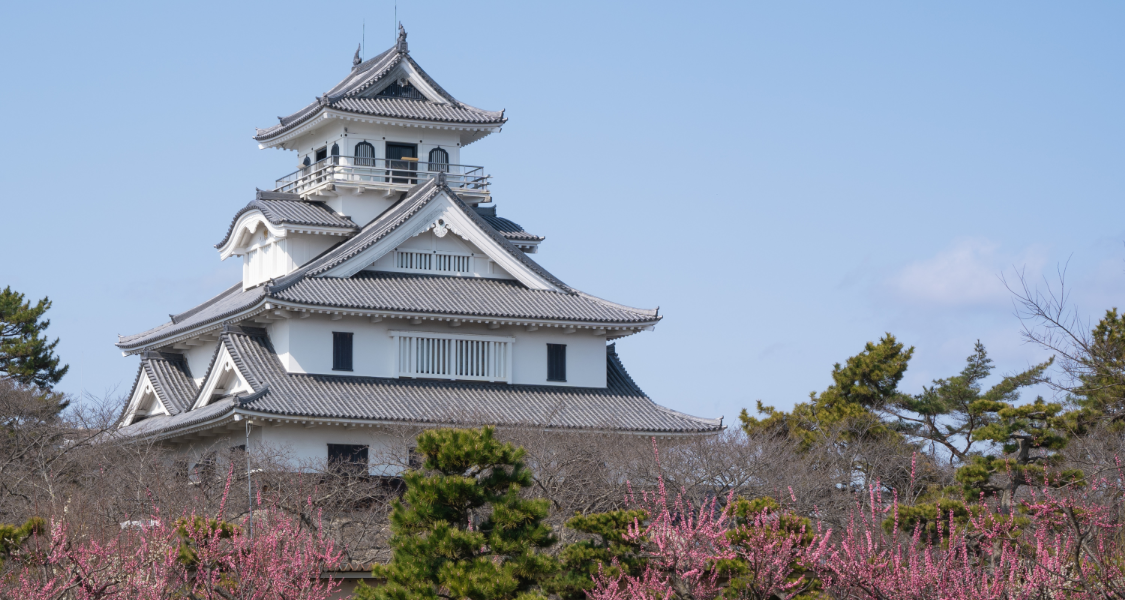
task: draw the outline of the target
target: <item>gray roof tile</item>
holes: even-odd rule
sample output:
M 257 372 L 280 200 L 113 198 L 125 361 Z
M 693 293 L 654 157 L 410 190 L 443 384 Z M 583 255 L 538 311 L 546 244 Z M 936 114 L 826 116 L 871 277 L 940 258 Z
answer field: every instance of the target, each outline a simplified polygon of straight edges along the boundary
M 626 372 L 612 344 L 607 349 L 607 388 L 597 388 L 419 380 L 287 373 L 272 348 L 264 330 L 252 328 L 228 328 L 222 340 L 244 373 L 250 373 L 255 392 L 233 404 L 212 405 L 170 418 L 154 417 L 120 430 L 125 435 L 146 435 L 185 427 L 235 407 L 280 416 L 368 420 L 417 424 L 494 424 L 499 426 L 605 430 L 652 433 L 703 433 L 721 430 L 721 420 L 699 418 L 660 407 L 644 394 Z
M 614 304 L 588 295 L 531 289 L 517 281 L 509 280 L 424 275 L 371 271 L 363 271 L 349 278 L 323 277 L 304 278 L 282 291 L 271 295 L 279 300 L 312 305 L 375 310 L 403 311 L 487 317 L 577 321 L 612 323 L 633 323 L 650 322 L 656 318 L 655 310 L 637 309 Z
M 258 190 L 256 198 L 235 214 L 222 241 L 215 245 L 216 249 L 227 243 L 233 233 L 234 227 L 240 217 L 249 211 L 258 210 L 271 223 L 277 225 L 287 224 L 337 228 L 356 231 L 360 227 L 348 217 L 338 215 L 324 203 L 301 200 L 299 195 Z
M 409 55 L 405 45 L 397 45 L 362 63 L 323 96 L 291 115 L 280 118 L 278 124 L 264 129 L 258 129 L 253 139 L 264 141 L 285 133 L 304 123 L 326 108 L 361 114 L 418 120 L 470 124 L 503 124 L 506 120 L 502 111 L 488 111 L 471 106 L 457 100 L 432 79 Z M 368 97 L 367 89 L 377 85 L 389 73 L 403 61 L 407 61 L 438 94 L 444 102 L 398 98 Z
M 544 237 L 532 234 L 524 230 L 522 226 L 510 220 L 492 215 L 481 215 L 481 218 L 486 222 L 494 229 L 506 238 L 513 241 L 544 241 Z

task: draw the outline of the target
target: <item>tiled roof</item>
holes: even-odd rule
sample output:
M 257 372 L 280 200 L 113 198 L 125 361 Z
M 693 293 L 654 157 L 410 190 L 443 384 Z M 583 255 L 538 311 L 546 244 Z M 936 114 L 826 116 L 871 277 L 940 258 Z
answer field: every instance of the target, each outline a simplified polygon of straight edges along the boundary
M 249 308 L 265 298 L 265 286 L 259 286 L 243 291 L 241 280 L 234 285 L 210 300 L 183 313 L 172 315 L 170 321 L 147 331 L 127 336 L 120 336 L 116 346 L 124 350 L 131 350 L 143 347 L 149 343 L 168 338 L 195 328 L 199 326 L 217 322 Z
M 270 299 L 315 305 L 518 319 L 535 319 L 629 324 L 655 321 L 659 318 L 656 311 L 623 306 L 589 295 L 569 287 L 532 260 L 493 225 L 496 220 L 510 222 L 487 214 L 483 216 L 462 202 L 453 190 L 432 179 L 414 186 L 402 199 L 347 240 L 331 248 L 293 272 L 277 280 L 243 291 L 241 282 L 197 307 L 171 317 L 170 322 L 138 334 L 120 337 L 117 346 L 126 351 L 142 349 L 201 326 L 210 326 Z M 373 245 L 403 224 L 442 192 L 502 248 L 528 268 L 559 288 L 561 292 L 533 290 L 513 281 L 385 274 L 362 272 L 351 278 L 316 277 L 351 258 Z M 267 198 L 263 192 L 263 199 L 255 202 L 293 202 Z
M 518 281 L 494 279 L 424 275 L 371 271 L 363 271 L 349 278 L 325 277 L 303 278 L 284 290 L 270 295 L 280 300 L 303 304 L 348 308 L 507 318 L 517 318 L 615 323 L 632 323 L 649 322 L 656 318 L 655 310 L 629 308 L 583 294 L 530 289 Z
M 244 374 L 249 374 L 254 393 L 220 409 L 214 404 L 173 417 L 154 417 L 120 430 L 125 435 L 147 435 L 200 422 L 203 416 L 214 416 L 234 407 L 267 414 L 296 417 L 367 420 L 416 424 L 492 424 L 500 426 L 598 430 L 653 433 L 703 433 L 721 430 L 721 421 L 690 416 L 657 405 L 640 390 L 626 372 L 612 344 L 607 347 L 607 388 L 597 388 L 338 376 L 287 373 L 272 348 L 263 328 L 228 328 L 221 339 Z
M 507 239 L 514 241 L 544 241 L 544 237 L 535 235 L 525 231 L 523 227 L 512 221 L 504 218 L 493 216 L 481 215 L 481 218 Z
M 425 100 L 377 97 L 375 98 L 345 98 L 334 101 L 329 105 L 333 108 L 354 113 L 430 121 L 461 123 L 498 123 L 504 120 L 499 112 L 488 112 L 446 104 L 441 104 Z
M 271 223 L 277 225 L 288 224 L 338 228 L 348 230 L 358 230 L 359 226 L 347 217 L 338 215 L 324 203 L 301 200 L 299 195 L 258 190 L 255 199 L 237 212 L 234 216 L 222 241 L 215 245 L 216 249 L 227 243 L 234 231 L 234 227 L 240 217 L 249 211 L 258 210 Z
M 279 280 L 275 289 L 280 290 L 307 276 L 321 274 L 339 265 L 375 244 L 407 221 L 443 191 L 457 207 L 512 256 L 534 272 L 562 290 L 574 291 L 536 263 L 459 198 L 454 190 L 440 182 L 438 177 L 418 184 L 409 190 L 403 199 L 368 224 L 355 236 L 297 270 Z
M 155 391 L 161 401 L 172 415 L 188 410 L 192 405 L 198 390 L 191 375 L 183 355 L 154 352 L 148 352 L 141 358 L 141 368 L 145 371 L 153 385 Z
M 162 415 L 146 418 L 140 421 L 118 429 L 117 433 L 125 437 L 146 436 L 177 429 L 181 429 L 202 423 L 210 419 L 221 416 L 231 411 L 235 405 L 235 399 L 225 398 L 213 402 L 203 407 L 171 416 Z
M 405 44 L 399 43 L 394 47 L 359 65 L 345 78 L 325 94 L 300 110 L 286 117 L 281 117 L 278 124 L 264 129 L 258 129 L 253 139 L 264 141 L 289 131 L 328 108 L 353 113 L 416 120 L 471 124 L 503 124 L 506 120 L 502 111 L 488 111 L 471 106 L 457 100 L 433 80 L 409 55 Z M 412 67 L 441 98 L 441 102 L 400 98 L 371 97 L 369 89 L 381 82 L 387 74 L 405 61 Z
M 150 351 L 142 356 L 133 386 L 126 398 L 132 398 L 140 384 L 142 374 L 146 375 L 160 401 L 167 409 L 171 415 L 176 415 L 189 409 L 198 390 L 191 376 L 183 355 Z M 125 415 L 129 407 L 123 406 L 121 416 Z

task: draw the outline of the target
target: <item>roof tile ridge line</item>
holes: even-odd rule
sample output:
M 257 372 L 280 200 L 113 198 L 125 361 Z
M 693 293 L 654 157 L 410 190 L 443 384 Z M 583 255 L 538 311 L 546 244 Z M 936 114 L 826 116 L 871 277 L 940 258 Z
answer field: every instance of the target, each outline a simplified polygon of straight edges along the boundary
M 207 369 L 205 371 L 203 378 L 203 384 L 209 379 L 217 361 L 219 355 L 224 346 L 223 342 L 227 335 L 226 328 L 225 324 L 220 331 L 220 337 L 213 353 Z M 188 408 L 185 412 L 191 412 L 199 400 L 204 387 L 200 385 Z
M 175 414 L 171 411 L 176 408 L 170 401 L 168 391 L 164 388 L 163 383 L 157 375 L 156 370 L 152 364 L 153 358 L 142 359 L 142 365 L 153 387 L 154 392 L 161 404 L 170 415 Z
M 138 366 L 138 371 L 134 381 L 134 383 L 127 398 L 131 400 L 137 389 L 140 380 L 141 374 L 145 372 L 144 363 L 144 359 L 142 358 Z M 129 402 L 126 402 L 122 408 L 120 413 L 115 421 L 115 425 L 119 425 L 124 418 L 129 408 Z
M 335 97 L 329 97 L 330 102 L 346 98 L 353 98 L 373 85 L 378 82 L 401 62 L 402 53 L 398 52 L 384 67 L 377 72 L 370 69 L 367 76 L 360 82 L 337 93 Z
M 454 205 L 464 212 L 477 225 L 515 258 L 536 273 L 544 277 L 553 284 L 570 293 L 576 291 L 531 259 L 527 255 L 487 222 L 484 218 L 466 204 L 447 184 L 443 183 L 441 187 L 454 201 Z
M 190 369 L 185 356 L 181 354 L 168 356 L 161 352 L 159 356 L 149 361 L 154 374 L 154 378 L 160 380 L 160 384 L 165 390 L 172 401 L 173 390 L 169 389 L 165 382 L 179 388 L 186 384 L 191 393 L 189 394 L 192 398 L 199 389 L 190 373 Z M 175 378 L 182 377 L 187 381 L 162 381 L 156 367 L 156 360 L 162 361 L 165 375 Z M 177 413 L 182 412 L 183 409 L 171 402 Z
M 160 330 L 175 326 L 177 324 L 170 320 L 136 334 L 126 335 L 117 334 L 118 340 L 114 345 L 119 346 L 124 342 L 121 341 L 127 338 L 138 338 L 147 335 L 154 334 Z
M 346 76 L 325 93 L 329 96 L 346 92 L 367 79 L 380 63 L 386 60 L 390 57 L 393 58 L 392 54 L 395 50 L 394 46 L 387 50 L 383 51 L 353 67 Z
M 222 241 L 212 246 L 217 249 L 228 242 L 234 231 L 234 228 L 241 216 L 255 209 L 263 210 L 260 197 L 254 197 L 256 198 L 237 211 L 232 219 L 227 231 Z
M 658 308 L 654 309 L 649 309 L 633 307 L 607 300 L 579 290 L 575 290 L 576 294 L 584 298 L 624 310 L 630 311 L 652 316 L 659 319 Z
M 658 409 L 674 415 L 680 416 L 692 421 L 705 423 L 721 427 L 722 418 L 718 419 L 709 419 L 688 414 L 665 407 L 656 402 L 639 388 L 635 381 L 628 372 L 616 350 L 616 344 L 609 344 L 607 347 L 607 357 L 611 366 L 616 369 L 621 376 L 638 392 Z
M 248 362 L 242 352 L 235 342 L 234 336 L 253 337 L 260 337 L 254 334 L 248 333 L 243 330 L 239 332 L 232 331 L 228 333 L 227 341 L 229 345 L 227 349 L 234 363 L 253 390 L 257 392 L 265 382 L 258 378 L 256 373 L 251 370 Z M 263 336 L 268 341 L 268 334 Z
M 611 344 L 607 346 L 607 362 L 609 367 L 617 372 L 620 376 L 624 378 L 628 385 L 632 387 L 635 391 L 646 398 L 651 399 L 638 385 L 628 372 L 616 350 L 616 344 Z
M 474 107 L 470 106 L 458 100 L 454 97 L 431 77 L 408 53 L 406 59 L 417 71 L 426 83 L 434 88 L 435 91 L 453 105 L 482 112 L 490 112 Z
M 318 275 L 347 261 L 376 243 L 388 234 L 394 231 L 433 199 L 441 188 L 433 183 L 437 179 L 432 179 L 417 185 L 413 195 L 405 197 L 387 210 L 381 215 L 363 227 L 357 234 L 335 248 L 341 251 L 341 255 L 332 258 L 319 265 L 313 266 L 311 260 L 307 271 L 304 275 Z M 391 226 L 372 240 L 363 239 L 368 230 L 374 230 L 387 225 Z M 403 214 L 391 214 L 395 208 L 408 205 L 414 203 L 410 211 Z M 355 242 L 355 248 L 349 248 L 345 253 L 343 249 L 351 242 Z M 286 282 L 285 289 L 296 282 Z M 427 186 L 432 186 L 427 191 Z
M 243 285 L 242 281 L 238 281 L 218 294 L 194 307 L 180 313 L 170 316 L 174 317 L 171 324 L 178 324 L 177 320 L 181 322 L 186 319 L 197 314 L 206 308 L 231 295 L 235 292 L 240 291 Z
M 231 310 L 221 313 L 194 325 L 176 334 L 165 334 L 161 338 L 159 330 L 168 329 L 175 324 L 168 323 L 133 336 L 131 338 L 139 338 L 149 336 L 158 336 L 148 342 L 138 342 L 134 341 L 126 343 L 120 341 L 115 345 L 120 348 L 141 346 L 142 347 L 151 344 L 156 340 L 180 337 L 180 341 L 192 337 L 186 333 L 194 330 L 204 334 L 199 329 L 215 327 L 215 323 L 225 321 L 231 316 L 244 311 L 253 310 L 254 305 L 262 303 L 267 297 L 264 292 L 265 284 L 259 284 L 247 290 L 242 291 L 258 295 L 253 299 Z M 244 316 L 244 318 L 257 315 L 260 310 Z M 221 322 L 218 328 L 222 328 Z M 241 283 L 235 285 L 241 286 Z

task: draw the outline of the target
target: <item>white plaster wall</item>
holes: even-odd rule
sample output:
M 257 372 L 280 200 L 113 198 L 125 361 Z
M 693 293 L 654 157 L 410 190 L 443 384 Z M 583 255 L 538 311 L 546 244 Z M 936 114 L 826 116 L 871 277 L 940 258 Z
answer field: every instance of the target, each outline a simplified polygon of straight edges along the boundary
M 462 164 L 460 152 L 460 136 L 458 131 L 419 128 L 345 121 L 338 119 L 321 119 L 321 126 L 285 144 L 286 148 L 295 149 L 298 155 L 293 168 L 298 169 L 306 156 L 314 163 L 316 150 L 324 146 L 330 151 L 333 143 L 339 143 L 341 156 L 354 156 L 354 148 L 356 144 L 365 141 L 373 145 L 377 159 L 386 158 L 385 142 L 393 142 L 418 145 L 418 160 L 427 161 L 429 150 L 439 146 L 449 152 L 450 164 Z
M 565 334 L 561 328 L 546 328 L 531 332 L 522 327 L 505 326 L 494 330 L 483 324 L 467 324 L 454 328 L 443 322 L 424 322 L 419 325 L 411 325 L 405 319 L 387 319 L 373 324 L 366 318 L 348 316 L 332 322 L 326 315 L 317 315 L 304 319 L 288 319 L 283 327 L 278 323 L 271 325 L 271 340 L 290 373 L 345 374 L 376 377 L 394 377 L 396 352 L 390 330 L 486 335 L 514 337 L 513 364 L 513 383 L 581 387 L 606 387 L 606 350 L 604 337 L 594 336 L 590 330 L 580 330 L 572 334 Z M 332 370 L 332 332 L 353 332 L 353 372 L 341 372 Z M 567 344 L 567 382 L 546 381 L 546 343 Z M 274 328 L 286 330 L 285 334 L 273 337 Z
M 399 194 L 397 193 L 387 196 L 377 191 L 369 190 L 362 194 L 356 195 L 346 191 L 335 197 L 326 199 L 325 203 L 335 211 L 349 217 L 358 225 L 362 227 L 380 215 L 397 201 Z
M 346 239 L 342 236 L 320 235 L 291 233 L 287 235 L 285 248 L 288 254 L 290 262 L 286 271 L 289 272 L 306 263 L 330 247 Z
M 183 353 L 187 365 L 192 378 L 197 386 L 201 385 L 207 373 L 207 370 L 214 355 L 218 342 L 214 341 L 190 348 Z
M 463 276 L 499 279 L 515 279 L 512 275 L 491 261 L 488 256 L 473 244 L 454 234 L 448 233 L 443 237 L 436 236 L 431 229 L 405 241 L 398 247 L 407 250 L 428 252 L 437 251 L 473 254 L 472 268 L 473 272 Z M 406 270 L 396 268 L 394 251 L 386 253 L 365 270 L 398 272 Z
M 262 448 L 280 453 L 294 469 L 322 467 L 327 459 L 328 444 L 350 444 L 365 445 L 369 446 L 370 475 L 397 475 L 402 471 L 397 465 L 405 464 L 408 457 L 398 455 L 401 450 L 396 443 L 397 439 L 378 429 L 370 428 L 358 428 L 350 429 L 333 425 L 325 425 L 308 428 L 298 424 L 273 426 L 267 422 L 264 426 L 254 427 L 252 431 L 259 433 L 260 437 L 252 441 L 252 449 L 256 442 Z
M 266 327 L 268 336 L 281 362 L 286 367 L 287 371 L 291 371 L 292 358 L 289 351 L 290 345 L 290 320 L 282 320 L 268 324 Z

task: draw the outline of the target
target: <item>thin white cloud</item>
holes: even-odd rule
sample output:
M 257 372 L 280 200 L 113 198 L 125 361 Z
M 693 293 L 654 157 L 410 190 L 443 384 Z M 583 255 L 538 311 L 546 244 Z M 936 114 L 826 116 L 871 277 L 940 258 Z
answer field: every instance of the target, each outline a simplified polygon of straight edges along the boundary
M 999 243 L 980 238 L 958 240 L 933 257 L 909 263 L 890 278 L 888 282 L 895 295 L 906 302 L 953 307 L 993 306 L 1010 306 L 1011 297 L 1000 278 L 1000 274 L 1013 268 L 1025 269 L 1028 274 L 1036 273 L 1043 267 L 1043 254 L 1038 248 L 1030 247 L 1016 254 L 1003 253 Z

